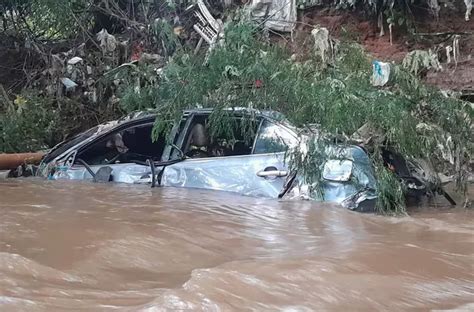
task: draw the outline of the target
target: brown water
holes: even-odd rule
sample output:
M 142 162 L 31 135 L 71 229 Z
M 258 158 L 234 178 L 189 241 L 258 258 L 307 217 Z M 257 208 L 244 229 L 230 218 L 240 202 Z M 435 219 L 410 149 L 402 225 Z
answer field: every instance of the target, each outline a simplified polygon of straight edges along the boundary
M 0 183 L 0 311 L 160 311 L 164 310 L 247 311 L 410 311 L 445 310 L 474 311 L 474 211 L 452 210 L 443 212 L 418 214 L 414 217 L 392 218 L 354 213 L 331 205 L 297 201 L 289 202 L 251 198 L 219 192 L 167 188 L 153 190 L 144 186 L 135 186 L 14 180 Z

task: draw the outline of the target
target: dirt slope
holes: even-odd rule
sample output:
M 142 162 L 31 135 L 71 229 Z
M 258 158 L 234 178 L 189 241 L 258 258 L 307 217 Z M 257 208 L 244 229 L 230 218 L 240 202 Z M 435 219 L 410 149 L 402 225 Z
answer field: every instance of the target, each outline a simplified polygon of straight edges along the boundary
M 387 25 L 385 25 L 385 35 L 380 37 L 380 31 L 375 22 L 370 22 L 364 17 L 356 13 L 344 13 L 314 8 L 305 12 L 301 18 L 301 23 L 297 30 L 305 32 L 310 31 L 312 25 L 318 25 L 328 28 L 332 35 L 341 38 L 349 38 L 360 42 L 376 60 L 401 62 L 408 52 L 418 49 L 431 49 L 437 52 L 443 68 L 443 71 L 430 71 L 426 73 L 425 81 L 442 89 L 449 90 L 461 91 L 467 94 L 474 94 L 474 18 L 469 21 L 465 21 L 463 12 L 459 10 L 455 12 L 441 10 L 439 19 L 434 18 L 431 13 L 422 11 L 415 13 L 414 24 L 412 30 L 415 34 L 408 34 L 406 30 L 395 27 L 393 29 L 391 43 Z M 460 54 L 457 63 L 446 64 L 446 46 L 453 45 L 453 41 L 456 35 L 459 35 L 459 44 Z

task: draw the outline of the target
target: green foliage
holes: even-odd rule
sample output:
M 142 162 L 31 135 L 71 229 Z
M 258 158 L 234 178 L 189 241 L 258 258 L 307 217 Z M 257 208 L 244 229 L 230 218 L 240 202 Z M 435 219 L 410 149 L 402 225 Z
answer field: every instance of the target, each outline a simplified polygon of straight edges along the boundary
M 160 47 L 162 51 L 164 56 L 172 55 L 175 51 L 180 45 L 179 40 L 172 27 L 170 23 L 164 19 L 158 18 L 153 23 L 151 26 L 151 33 L 156 44 Z
M 81 26 L 87 29 L 92 25 L 92 16 L 86 10 L 90 4 L 90 1 L 80 0 L 64 0 L 60 1 L 54 0 L 37 0 L 32 2 L 31 7 L 31 12 L 28 18 L 28 23 L 33 32 L 34 33 L 49 39 L 66 38 L 73 37 L 78 31 L 78 26 Z
M 290 168 L 297 169 L 303 178 L 305 184 L 309 185 L 309 191 L 312 197 L 322 200 L 324 197 L 322 185 L 323 180 L 322 175 L 325 163 L 328 158 L 327 151 L 327 147 L 330 142 L 316 135 L 310 135 L 306 143 L 307 149 L 303 150 L 298 149 L 287 152 L 288 164 Z
M 0 2 L 0 15 L 4 15 L 4 23 L 8 24 L 18 35 L 22 36 L 33 37 L 39 39 L 57 39 L 73 37 L 77 34 L 79 24 L 87 30 L 92 24 L 92 15 L 89 9 L 92 1 L 86 0 L 63 0 L 59 1 L 55 0 L 5 0 Z
M 94 118 L 97 112 L 93 111 L 79 102 L 66 98 L 59 99 L 41 96 L 33 92 L 24 92 L 16 98 L 14 102 L 4 101 L 0 101 L 0 152 L 5 152 L 10 153 L 15 152 L 36 151 L 50 148 L 63 140 L 67 137 L 89 128 L 97 123 Z
M 414 17 L 410 11 L 409 3 L 402 1 L 394 1 L 393 5 L 388 4 L 386 9 L 384 11 L 384 16 L 385 14 L 387 24 L 391 25 L 398 30 L 402 29 L 411 33 L 415 33 L 415 24 Z
M 403 67 L 415 75 L 419 74 L 423 71 L 430 69 L 438 70 L 442 68 L 438 60 L 438 56 L 430 50 L 428 51 L 418 50 L 414 50 L 406 55 L 402 63 Z
M 401 183 L 391 171 L 384 167 L 381 161 L 377 160 L 375 164 L 377 180 L 377 199 L 376 208 L 379 213 L 386 214 L 401 214 L 405 213 L 405 201 L 403 189 Z
M 16 108 L 12 105 L 6 109 L 5 113 L 0 115 L 0 129 L 2 129 L 0 136 L 0 151 L 5 152 L 34 151 L 44 149 L 48 147 L 51 138 L 54 125 L 54 117 L 48 109 L 50 103 L 30 102 L 26 100 L 20 99 Z M 42 106 L 40 109 L 38 105 Z
M 122 109 L 126 112 L 138 111 L 145 110 L 152 107 L 155 102 L 155 95 L 153 91 L 159 80 L 156 70 L 151 66 L 144 64 L 127 63 L 107 73 L 103 78 L 104 84 L 108 85 L 119 81 L 118 90 L 118 94 L 121 98 L 120 105 Z

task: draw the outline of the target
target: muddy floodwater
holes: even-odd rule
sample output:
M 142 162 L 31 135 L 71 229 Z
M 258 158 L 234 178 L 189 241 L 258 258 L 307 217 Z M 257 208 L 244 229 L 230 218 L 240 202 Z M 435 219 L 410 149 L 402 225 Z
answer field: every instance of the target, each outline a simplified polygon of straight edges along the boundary
M 460 311 L 474 311 L 474 211 L 458 209 L 418 213 L 410 217 L 394 218 L 355 213 L 332 205 L 298 201 L 281 202 L 240 196 L 222 192 L 167 188 L 153 190 L 145 186 L 52 182 L 32 180 L 0 181 L 0 311 L 177 311 L 417 311 L 455 310 Z

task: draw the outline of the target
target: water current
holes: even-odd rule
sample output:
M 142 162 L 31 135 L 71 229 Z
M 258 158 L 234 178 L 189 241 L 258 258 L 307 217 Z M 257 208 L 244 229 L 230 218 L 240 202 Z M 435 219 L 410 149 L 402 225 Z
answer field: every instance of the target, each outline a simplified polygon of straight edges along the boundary
M 388 217 L 350 212 L 335 205 L 301 201 L 282 201 L 245 197 L 229 193 L 175 188 L 151 189 L 145 186 L 44 181 L 32 179 L 0 181 L 0 311 L 300 311 L 434 311 L 441 310 L 474 311 L 474 211 L 459 209 L 419 212 L 407 217 Z

